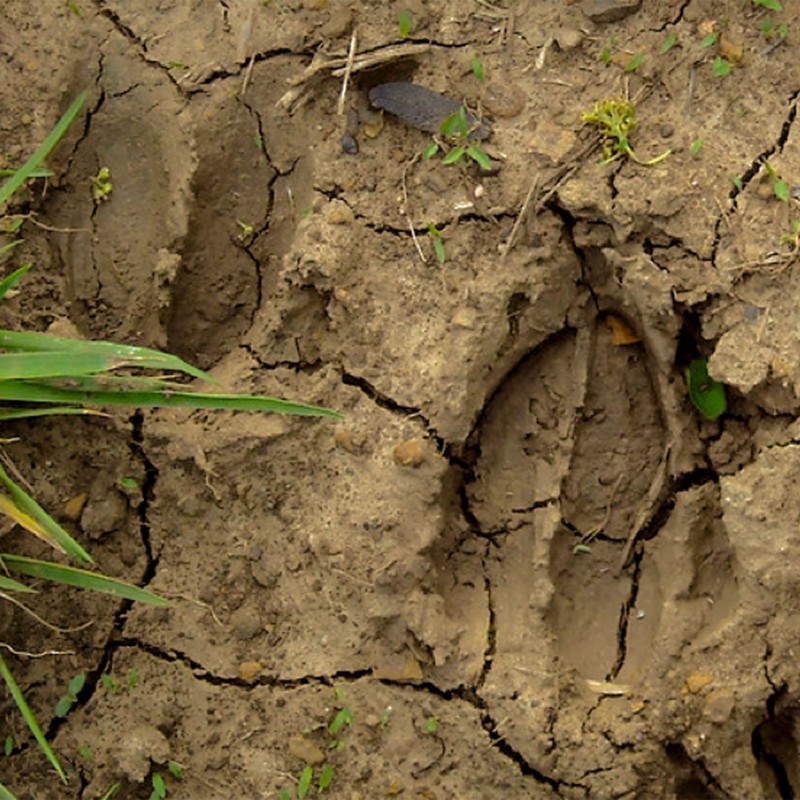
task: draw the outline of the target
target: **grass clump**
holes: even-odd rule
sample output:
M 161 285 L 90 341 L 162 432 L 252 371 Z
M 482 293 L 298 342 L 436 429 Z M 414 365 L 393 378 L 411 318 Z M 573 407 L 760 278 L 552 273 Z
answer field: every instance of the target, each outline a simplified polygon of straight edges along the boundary
M 637 123 L 634 104 L 629 100 L 622 98 L 607 98 L 598 102 L 592 110 L 583 114 L 582 120 L 598 129 L 603 139 L 603 165 L 622 157 L 627 157 L 639 164 L 650 166 L 658 163 L 668 157 L 672 151 L 668 150 L 651 160 L 640 159 L 631 145 L 630 136 Z
M 120 405 L 135 408 L 174 407 L 252 411 L 330 417 L 341 416 L 328 409 L 271 397 L 194 391 L 173 378 L 180 374 L 214 385 L 214 378 L 177 357 L 157 350 L 110 342 L 74 340 L 43 333 L 0 329 L 0 421 L 56 415 L 105 415 L 101 408 Z M 0 599 L 11 599 L 14 594 L 32 594 L 36 590 L 17 578 L 26 577 L 113 595 L 119 598 L 165 606 L 169 602 L 150 591 L 92 570 L 93 557 L 10 476 L 0 463 L 0 512 L 65 556 L 84 566 L 78 567 L 54 561 L 34 559 L 17 553 L 0 553 Z M 70 126 L 86 100 L 86 91 L 77 97 L 35 153 L 0 186 L 0 231 L 16 234 L 21 226 L 10 223 L 4 207 L 28 178 L 53 174 L 40 166 Z M 66 782 L 66 775 L 6 662 L 0 654 L 0 676 L 40 748 L 62 781 Z M 66 694 L 60 698 L 55 715 L 64 717 L 79 699 L 86 677 L 82 671 L 70 681 Z M 95 203 L 107 200 L 112 190 L 110 170 L 104 168 L 91 180 Z M 0 280 L 0 301 L 15 287 L 32 266 L 26 263 Z M 0 247 L 0 260 L 7 255 L 21 240 L 16 239 Z M 0 799 L 13 798 L 13 794 L 0 783 Z M 154 797 L 163 797 L 165 792 L 160 790 L 154 775 Z

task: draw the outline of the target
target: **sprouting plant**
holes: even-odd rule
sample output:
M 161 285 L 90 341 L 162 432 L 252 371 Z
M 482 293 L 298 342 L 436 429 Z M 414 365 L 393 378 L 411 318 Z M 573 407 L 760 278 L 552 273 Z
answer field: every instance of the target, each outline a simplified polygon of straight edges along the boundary
M 788 202 L 790 195 L 790 190 L 788 185 L 780 177 L 777 172 L 768 160 L 764 159 L 763 163 L 769 178 L 772 181 L 774 194 L 780 201 Z
M 608 43 L 601 52 L 601 59 L 606 65 L 610 64 L 611 60 L 612 50 L 616 46 L 617 42 L 617 36 L 612 36 Z
M 115 694 L 119 691 L 119 687 L 117 683 L 113 677 L 110 673 L 103 673 L 101 676 L 101 681 L 106 689 L 110 692 Z
M 433 715 L 426 720 L 423 728 L 426 734 L 432 735 L 438 733 L 439 724 L 439 720 L 437 716 Z
M 14 737 L 10 734 L 5 737 L 4 744 L 4 754 L 9 757 L 13 751 L 14 747 Z
M 781 244 L 788 244 L 793 253 L 800 248 L 800 220 L 795 220 L 792 224 L 792 232 L 788 234 L 784 234 L 781 238 Z
M 760 6 L 769 10 L 779 12 L 783 11 L 783 7 L 779 0 L 752 0 L 753 4 L 757 6 Z
M 161 773 L 156 771 L 152 773 L 151 779 L 152 789 L 149 800 L 163 800 L 167 795 L 167 790 L 165 781 Z
M 329 749 L 342 749 L 344 746 L 344 742 L 340 735 L 346 727 L 352 725 L 352 710 L 345 702 L 344 692 L 337 688 L 335 691 L 337 701 L 342 704 L 334 716 L 333 720 L 328 724 L 328 731 L 332 738 L 329 743 Z
M 710 47 L 716 43 L 719 38 L 719 33 L 715 32 L 711 32 L 702 39 L 700 43 L 701 48 L 706 48 Z
M 690 150 L 691 154 L 693 158 L 697 158 L 702 150 L 704 143 L 702 139 L 698 138 L 691 143 Z
M 444 264 L 446 260 L 446 255 L 445 248 L 440 231 L 433 223 L 429 223 L 427 227 L 429 234 L 432 238 L 436 257 L 440 264 Z
M 740 192 L 742 191 L 744 186 L 742 176 L 736 175 L 732 177 L 732 182 L 737 190 Z
M 645 53 L 637 53 L 629 60 L 625 67 L 625 72 L 633 72 L 639 68 L 645 59 Z
M 671 153 L 669 149 L 660 155 L 650 160 L 642 160 L 636 155 L 630 142 L 630 135 L 637 123 L 635 116 L 635 106 L 630 100 L 619 98 L 607 98 L 598 102 L 592 111 L 582 114 L 582 120 L 598 128 L 603 138 L 604 155 L 603 164 L 607 164 L 616 159 L 625 156 L 642 165 L 653 165 L 667 158 Z
M 77 701 L 77 696 L 85 685 L 86 677 L 86 672 L 79 672 L 69 682 L 66 694 L 61 697 L 56 705 L 55 714 L 57 717 L 62 718 L 66 716 Z
M 389 724 L 394 710 L 392 706 L 389 705 L 384 708 L 380 718 L 379 725 L 384 730 Z
M 167 766 L 168 770 L 171 775 L 177 780 L 182 780 L 185 773 L 185 769 L 183 765 L 173 760 L 169 760 Z
M 715 77 L 725 77 L 730 73 L 733 67 L 732 63 L 723 57 L 721 56 L 715 56 L 712 66 L 712 71 Z
M 132 690 L 136 688 L 138 684 L 138 669 L 135 667 L 131 667 L 128 674 L 128 688 Z
M 113 186 L 109 167 L 102 167 L 96 176 L 92 176 L 90 179 L 92 186 L 92 196 L 95 204 L 100 204 L 110 199 L 110 196 L 113 191 Z
M 400 39 L 404 39 L 408 37 L 412 29 L 413 21 L 413 17 L 411 11 L 404 8 L 399 11 L 398 16 L 398 31 Z
M 485 73 L 483 65 L 481 61 L 477 57 L 473 57 L 471 62 L 471 66 L 473 74 L 479 81 L 483 81 L 485 78 Z
M 465 107 L 461 106 L 457 111 L 447 117 L 440 126 L 440 132 L 443 138 L 452 145 L 442 160 L 442 164 L 446 165 L 458 163 L 465 163 L 469 158 L 485 170 L 492 170 L 491 161 L 486 153 L 470 139 L 473 132 Z M 436 138 L 426 147 L 422 154 L 423 160 L 431 159 L 441 149 L 446 147 L 440 139 Z
M 666 39 L 662 44 L 659 51 L 662 55 L 666 53 L 676 45 L 678 40 L 676 32 L 671 32 Z
M 308 795 L 312 786 L 314 777 L 313 768 L 308 764 L 302 771 L 297 783 L 296 794 L 297 800 L 304 800 Z M 321 794 L 329 788 L 332 782 L 335 773 L 334 768 L 331 764 L 325 763 L 321 771 L 317 783 L 317 794 Z M 292 800 L 293 795 L 288 788 L 284 786 L 279 790 L 279 800 Z

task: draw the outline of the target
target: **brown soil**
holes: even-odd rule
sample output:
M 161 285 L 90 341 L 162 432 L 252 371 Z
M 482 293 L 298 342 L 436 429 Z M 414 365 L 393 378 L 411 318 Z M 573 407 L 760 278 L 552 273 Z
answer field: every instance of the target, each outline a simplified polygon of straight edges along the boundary
M 58 176 L 19 199 L 47 229 L 28 224 L 12 262 L 37 264 L 18 295 L 4 304 L 4 324 L 163 347 L 210 369 L 226 390 L 271 394 L 335 407 L 342 422 L 219 413 L 140 412 L 17 424 L 7 451 L 38 496 L 91 549 L 101 569 L 158 591 L 174 602 L 163 610 L 63 590 L 43 592 L 30 606 L 67 633 L 56 634 L 10 604 L 2 605 L 3 641 L 36 657 L 8 657 L 70 776 L 61 786 L 6 697 L 2 719 L 16 746 L 0 777 L 21 798 L 104 798 L 149 798 L 154 771 L 167 777 L 168 798 L 274 798 L 310 764 L 335 766 L 331 798 L 792 798 L 800 796 L 800 495 L 800 271 L 784 238 L 799 217 L 797 0 L 770 16 L 790 24 L 786 42 L 764 36 L 764 9 L 744 0 L 656 0 L 614 22 L 592 21 L 589 10 L 632 3 L 287 0 L 161 4 L 99 0 L 38 4 L 9 0 L 0 21 L 4 153 L 19 165 L 82 88 L 91 87 L 87 107 L 49 162 Z M 377 81 L 411 79 L 489 112 L 493 136 L 483 145 L 500 167 L 492 172 L 416 159 L 431 137 L 388 116 L 375 139 L 358 130 L 359 154 L 342 152 L 341 78 L 324 69 L 302 86 L 296 83 L 316 57 L 346 55 L 354 25 L 359 55 L 397 44 L 420 52 L 354 77 L 351 101 Z M 623 159 L 601 167 L 599 142 L 580 120 L 597 100 L 627 91 L 639 102 L 633 144 L 642 159 L 673 151 L 654 167 Z M 729 411 L 716 422 L 703 419 L 688 400 L 682 369 L 698 355 L 728 387 Z M 89 678 L 68 718 L 51 713 L 71 676 L 83 669 Z M 112 198 L 95 206 L 89 180 L 103 166 L 112 170 Z M 332 750 L 327 726 L 345 705 L 353 714 Z M 793 195 L 780 202 L 761 161 L 767 157 Z M 4 548 L 45 554 L 21 534 L 10 532 Z M 623 319 L 640 342 L 620 345 L 609 324 Z M 398 11 L 412 10 L 413 30 L 405 43 L 398 38 Z M 447 260 L 436 261 L 428 223 L 441 230 Z M 75 520 L 65 504 L 84 493 L 89 501 Z M 713 74 L 717 55 L 734 61 L 730 76 Z M 169 759 L 184 765 L 181 782 L 166 775 Z M 484 84 L 469 69 L 474 56 L 485 66 Z M 139 490 L 121 492 L 123 477 L 135 477 Z M 646 56 L 637 70 L 624 69 L 637 52 Z

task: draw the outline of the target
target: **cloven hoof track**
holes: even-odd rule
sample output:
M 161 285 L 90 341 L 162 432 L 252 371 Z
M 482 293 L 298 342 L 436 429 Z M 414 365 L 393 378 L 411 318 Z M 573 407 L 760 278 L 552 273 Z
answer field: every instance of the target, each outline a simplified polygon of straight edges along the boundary
M 521 709 L 528 707 L 527 723 L 517 723 L 506 737 L 532 765 L 551 765 L 542 771 L 566 782 L 580 781 L 583 771 L 608 769 L 617 756 L 587 747 L 581 767 L 554 763 L 553 750 L 571 718 L 584 738 L 586 721 L 599 702 L 598 685 L 621 693 L 658 667 L 650 662 L 661 655 L 655 640 L 673 624 L 662 611 L 672 589 L 659 573 L 667 556 L 655 554 L 656 566 L 646 560 L 649 540 L 669 526 L 679 495 L 701 494 L 698 530 L 684 541 L 690 566 L 686 598 L 709 597 L 717 603 L 712 614 L 699 608 L 694 625 L 681 631 L 682 643 L 691 642 L 719 625 L 736 593 L 730 549 L 725 534 L 708 521 L 718 515 L 717 486 L 704 471 L 696 480 L 677 480 L 668 474 L 669 431 L 648 363 L 649 354 L 642 344 L 615 345 L 605 320 L 599 315 L 584 325 L 557 333 L 515 367 L 491 398 L 472 437 L 472 452 L 477 453 L 472 478 L 466 490 L 470 514 L 479 534 L 492 539 L 486 560 L 494 615 L 495 650 L 482 691 L 495 718 L 519 718 Z M 672 526 L 685 532 L 687 525 L 681 517 Z M 705 561 L 715 552 L 712 576 Z

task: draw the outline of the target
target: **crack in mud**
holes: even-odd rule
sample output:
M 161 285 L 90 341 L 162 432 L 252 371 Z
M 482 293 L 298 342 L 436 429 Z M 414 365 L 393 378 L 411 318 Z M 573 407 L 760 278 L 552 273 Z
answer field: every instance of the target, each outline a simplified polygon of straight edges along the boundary
M 422 412 L 420 408 L 401 404 L 384 394 L 364 378 L 352 374 L 343 369 L 341 373 L 343 384 L 358 388 L 378 406 L 407 419 L 419 419 L 426 433 L 436 445 L 438 450 L 448 461 L 452 465 L 469 471 L 469 465 L 465 463 L 457 452 L 457 448 L 438 433 L 429 420 Z
M 797 106 L 800 88 L 790 93 L 788 100 L 789 108 L 779 134 L 774 143 L 754 158 L 748 168 L 739 176 L 741 183 L 733 186 L 728 196 L 731 202 L 728 209 L 723 209 L 716 219 L 713 230 L 713 240 L 711 250 L 711 263 L 713 267 L 717 267 L 716 260 L 719 244 L 721 240 L 721 227 L 738 211 L 738 198 L 761 170 L 768 159 L 777 152 L 781 152 L 787 141 L 797 114 Z

